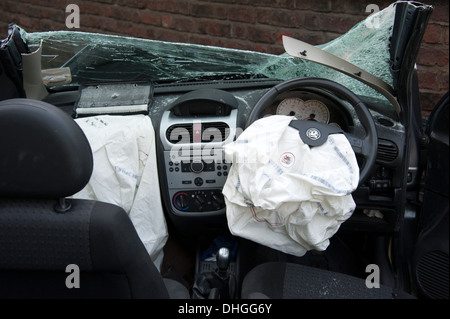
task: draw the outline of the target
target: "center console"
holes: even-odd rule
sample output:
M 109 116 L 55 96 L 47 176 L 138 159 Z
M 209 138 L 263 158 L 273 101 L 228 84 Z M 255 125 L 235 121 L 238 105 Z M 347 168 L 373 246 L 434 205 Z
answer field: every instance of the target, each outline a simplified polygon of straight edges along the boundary
M 213 216 L 225 213 L 225 204 L 222 192 L 231 164 L 225 161 L 223 146 L 235 139 L 238 109 L 237 111 L 238 102 L 234 96 L 228 92 L 215 89 L 200 89 L 185 94 L 176 100 L 170 108 L 163 113 L 160 125 L 160 137 L 163 148 L 163 162 L 167 188 L 166 205 L 174 217 Z

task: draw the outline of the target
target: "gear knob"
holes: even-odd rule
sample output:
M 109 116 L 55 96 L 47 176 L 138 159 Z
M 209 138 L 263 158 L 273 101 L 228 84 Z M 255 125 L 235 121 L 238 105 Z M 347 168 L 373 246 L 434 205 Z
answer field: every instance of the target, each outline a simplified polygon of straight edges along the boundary
M 216 257 L 217 266 L 220 274 L 223 274 L 227 272 L 229 266 L 230 260 L 230 252 L 228 248 L 223 247 L 218 250 Z

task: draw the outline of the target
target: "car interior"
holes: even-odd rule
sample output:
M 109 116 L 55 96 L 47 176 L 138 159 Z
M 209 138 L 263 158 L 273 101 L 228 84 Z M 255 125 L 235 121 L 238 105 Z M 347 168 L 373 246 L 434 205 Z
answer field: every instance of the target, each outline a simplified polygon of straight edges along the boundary
M 141 71 L 133 64 L 114 65 L 103 59 L 108 56 L 108 45 L 101 60 L 88 46 L 59 66 L 62 73 L 68 67 L 80 84 L 65 90 L 46 87 L 43 98 L 29 98 L 40 94 L 28 84 L 30 44 L 25 41 L 18 26 L 12 24 L 8 39 L 3 40 L 0 54 L 0 298 L 71 298 L 288 299 L 379 299 L 448 298 L 448 94 L 442 98 L 427 121 L 421 118 L 417 75 L 415 60 L 433 7 L 411 2 L 397 2 L 391 8 L 395 16 L 388 47 L 393 84 L 385 91 L 363 74 L 343 70 L 352 79 L 339 81 L 321 77 L 322 69 L 286 80 L 274 77 L 250 76 L 245 73 L 218 78 L 211 76 L 166 81 L 134 80 L 111 81 L 101 77 L 92 83 L 80 80 L 95 68 L 87 67 L 78 73 L 73 71 L 85 62 L 111 74 Z M 267 194 L 256 182 L 270 165 L 262 162 L 265 139 L 276 127 L 254 125 L 290 117 L 285 129 L 295 136 L 294 140 L 309 150 L 318 149 L 338 135 L 345 136 L 359 170 L 349 195 L 351 214 L 333 217 L 335 230 L 319 228 L 305 240 L 303 221 L 280 227 L 271 220 L 279 217 L 283 208 L 295 203 L 288 195 L 301 192 L 291 180 L 283 179 Z M 323 194 L 319 192 L 332 182 L 317 180 L 305 211 L 331 206 L 329 186 Z M 321 52 L 285 37 L 285 47 L 295 60 L 319 58 Z M 328 153 L 328 161 L 312 161 L 306 157 L 304 166 L 320 165 L 317 174 L 339 166 Z M 379 98 L 358 91 L 347 81 L 360 81 L 376 89 Z M 255 156 L 254 161 L 239 163 L 231 157 L 229 145 L 235 145 L 239 156 Z M 262 191 L 243 196 L 244 206 L 238 206 L 238 192 L 249 186 Z M 288 172 L 293 158 L 299 163 L 300 157 L 293 149 L 283 161 Z M 296 243 L 274 242 L 269 231 Z M 333 69 L 344 69 L 345 64 L 326 59 Z M 306 240 L 324 233 L 316 247 Z M 288 249 L 291 245 L 304 251 L 297 254 Z M 339 153 L 344 147 L 336 143 L 333 148 Z M 272 202 L 276 213 L 267 213 Z M 250 136 L 255 136 L 256 146 L 252 147 Z M 330 215 L 342 207 L 330 207 Z

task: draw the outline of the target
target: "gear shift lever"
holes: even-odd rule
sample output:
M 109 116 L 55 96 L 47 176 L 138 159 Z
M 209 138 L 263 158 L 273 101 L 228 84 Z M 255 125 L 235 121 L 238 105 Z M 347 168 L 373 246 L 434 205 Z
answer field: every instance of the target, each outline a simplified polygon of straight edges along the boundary
M 221 278 L 225 278 L 227 274 L 228 269 L 230 262 L 230 252 L 228 248 L 223 247 L 218 250 L 218 251 L 216 255 L 216 259 L 218 270 L 218 274 Z

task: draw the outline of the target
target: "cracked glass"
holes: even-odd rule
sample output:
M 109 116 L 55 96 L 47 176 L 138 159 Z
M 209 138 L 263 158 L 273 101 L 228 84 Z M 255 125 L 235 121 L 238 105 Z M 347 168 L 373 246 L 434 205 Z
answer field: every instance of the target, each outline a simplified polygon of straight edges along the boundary
M 189 81 L 265 78 L 284 80 L 307 77 L 317 77 L 329 79 L 340 83 L 359 95 L 377 99 L 388 105 L 386 98 L 368 86 L 331 68 L 284 54 L 274 55 L 249 51 L 199 45 L 168 42 L 109 35 L 67 31 L 24 33 L 23 36 L 32 50 L 38 48 L 42 40 L 43 49 L 42 60 L 42 69 L 70 68 L 72 82 L 49 88 L 58 90 L 94 82 L 125 81 L 151 81 L 156 84 Z M 345 34 L 329 42 L 318 47 L 353 64 L 377 77 L 392 87 L 392 75 L 390 71 L 389 39 L 391 39 L 395 13 L 394 4 L 385 9 L 373 14 L 355 26 Z

